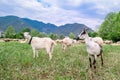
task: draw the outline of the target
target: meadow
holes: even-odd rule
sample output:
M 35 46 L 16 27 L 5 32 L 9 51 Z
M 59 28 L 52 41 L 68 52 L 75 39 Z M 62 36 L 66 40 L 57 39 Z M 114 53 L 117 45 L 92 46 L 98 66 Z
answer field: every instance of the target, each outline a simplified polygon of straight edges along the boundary
M 80 44 L 73 47 L 73 46 L 70 47 L 63 51 L 61 45 L 59 44 L 56 46 L 55 47 L 53 53 L 53 57 L 51 61 L 49 61 L 49 59 L 48 55 L 45 50 L 43 50 L 39 51 L 39 57 L 35 59 L 34 60 L 32 50 L 30 45 L 26 43 L 27 44 L 21 44 L 17 42 L 8 42 L 4 43 L 0 43 L 0 80 L 120 80 L 120 46 L 104 45 L 103 48 L 103 53 L 104 65 L 102 68 L 100 58 L 97 59 L 97 61 L 96 70 L 92 69 L 89 68 L 89 62 L 85 44 Z

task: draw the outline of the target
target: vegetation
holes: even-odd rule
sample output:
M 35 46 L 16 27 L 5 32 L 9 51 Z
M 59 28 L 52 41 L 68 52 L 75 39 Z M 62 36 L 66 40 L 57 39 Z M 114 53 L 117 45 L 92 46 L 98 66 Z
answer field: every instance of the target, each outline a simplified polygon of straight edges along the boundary
M 120 41 L 120 12 L 116 13 L 110 12 L 112 13 L 109 13 L 106 17 L 104 21 L 100 27 L 99 31 L 99 35 L 104 39 L 114 40 L 113 41 L 115 42 Z
M 39 36 L 39 31 L 35 29 L 34 28 L 31 32 L 31 36 Z
M 73 39 L 75 37 L 73 33 L 71 33 L 70 32 L 69 37 Z
M 54 40 L 58 39 L 58 35 L 53 33 L 51 33 L 50 32 L 49 37 Z
M 77 46 L 67 48 L 65 51 L 62 51 L 62 49 L 61 45 L 57 45 L 54 50 L 52 59 L 50 62 L 49 59 L 48 54 L 43 50 L 39 51 L 39 57 L 35 59 L 33 59 L 33 55 L 32 50 L 30 45 L 26 44 L 22 44 L 15 42 L 8 42 L 4 43 L 0 43 L 0 80 L 119 80 L 120 78 L 120 67 L 119 69 L 120 63 L 119 65 L 120 61 L 119 56 L 120 56 L 119 51 L 120 53 L 120 47 L 118 46 L 104 45 L 103 47 L 103 51 L 104 57 L 103 55 L 104 61 L 104 66 L 102 67 L 101 65 L 100 58 L 98 59 L 97 64 L 97 68 L 96 70 L 92 69 L 89 68 L 89 62 L 88 57 L 85 46 L 84 44 L 76 45 Z
M 98 36 L 98 32 L 88 32 L 88 33 L 90 37 L 94 37 Z
M 47 36 L 47 34 L 37 31 L 39 30 L 34 29 L 30 30 L 29 28 L 24 28 L 20 31 L 19 32 L 15 32 L 15 30 L 13 26 L 8 26 L 8 27 L 5 32 L 5 37 L 8 38 L 12 38 L 16 39 L 14 38 L 20 39 L 24 38 L 23 35 L 24 32 L 30 32 L 30 33 L 32 36 L 45 37 Z M 54 34 L 53 33 L 53 35 L 54 35 Z M 56 36 L 55 35 L 55 37 L 56 37 Z M 54 38 L 54 37 L 53 36 L 53 38 Z
M 66 37 L 62 34 L 58 37 L 61 39 L 65 38 Z
M 5 34 L 6 38 L 14 38 L 15 36 L 15 30 L 13 26 L 8 26 L 8 27 L 5 32 Z
M 31 29 L 29 28 L 24 28 L 20 31 L 23 32 L 31 32 Z
M 47 33 L 39 32 L 39 37 L 43 38 L 41 37 L 47 37 L 49 35 L 45 34 Z

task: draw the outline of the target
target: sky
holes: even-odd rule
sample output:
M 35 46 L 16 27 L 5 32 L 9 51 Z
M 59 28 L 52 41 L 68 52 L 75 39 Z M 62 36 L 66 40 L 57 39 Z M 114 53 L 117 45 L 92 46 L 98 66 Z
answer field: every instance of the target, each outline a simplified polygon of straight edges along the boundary
M 23 18 L 29 18 L 35 20 L 41 21 L 45 23 L 50 23 L 54 24 L 58 26 L 66 24 L 79 23 L 84 24 L 93 29 L 94 30 L 96 30 L 101 24 L 103 22 L 106 15 L 111 12 L 116 12 L 120 11 L 120 0 L 0 0 L 0 16 L 5 16 L 12 15 L 17 16 Z

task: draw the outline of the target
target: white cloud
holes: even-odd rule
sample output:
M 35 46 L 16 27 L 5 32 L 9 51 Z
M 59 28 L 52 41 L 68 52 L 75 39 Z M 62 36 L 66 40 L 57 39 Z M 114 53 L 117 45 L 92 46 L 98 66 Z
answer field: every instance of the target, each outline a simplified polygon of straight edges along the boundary
M 92 7 L 92 8 L 96 9 L 98 14 L 107 14 L 107 13 L 115 11 L 115 12 L 119 10 L 120 10 L 120 5 L 119 7 L 120 1 L 120 0 L 92 0 L 90 1 L 96 5 Z M 117 10 L 116 11 L 116 9 L 117 9 Z
M 38 19 L 36 20 L 42 21 L 46 23 L 52 23 L 58 25 L 62 25 L 68 23 L 81 23 L 86 25 L 94 29 L 96 25 L 100 25 L 102 22 L 101 18 L 97 17 L 90 12 L 90 11 L 85 14 L 83 14 L 83 10 L 85 9 L 80 9 L 81 8 L 80 6 L 84 4 L 93 4 L 87 9 L 90 9 L 95 13 L 102 16 L 103 17 L 108 13 L 112 11 L 116 11 L 120 10 L 119 3 L 120 5 L 120 1 L 119 0 L 113 1 L 115 0 L 40 0 L 39 2 L 36 0 L 10 0 L 12 1 L 6 0 L 0 0 L 0 16 L 11 15 L 15 15 L 21 17 L 25 17 L 33 19 Z M 88 16 L 86 15 L 90 15 L 90 17 Z M 85 7 L 87 8 L 86 5 Z M 82 7 L 84 8 L 84 6 Z

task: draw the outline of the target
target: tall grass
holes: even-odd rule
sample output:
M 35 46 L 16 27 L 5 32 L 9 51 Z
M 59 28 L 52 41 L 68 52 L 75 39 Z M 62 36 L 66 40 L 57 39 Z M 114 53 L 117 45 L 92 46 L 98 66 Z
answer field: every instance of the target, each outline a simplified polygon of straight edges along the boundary
M 48 55 L 45 50 L 43 50 L 39 51 L 39 57 L 35 59 L 33 59 L 33 55 L 32 50 L 30 45 L 26 44 L 22 44 L 15 42 L 7 42 L 5 43 L 0 43 L 0 80 L 119 80 L 120 78 L 120 67 L 119 69 L 120 63 L 120 46 L 116 46 L 106 45 L 103 47 L 103 51 L 104 57 L 103 55 L 104 61 L 104 65 L 102 68 L 101 63 L 101 62 L 99 58 L 97 60 L 97 68 L 96 70 L 92 69 L 89 68 L 89 63 L 85 45 L 83 44 L 72 47 L 67 48 L 65 51 L 62 51 L 61 45 L 58 45 L 54 48 L 53 57 L 51 61 L 49 61 L 49 59 Z

